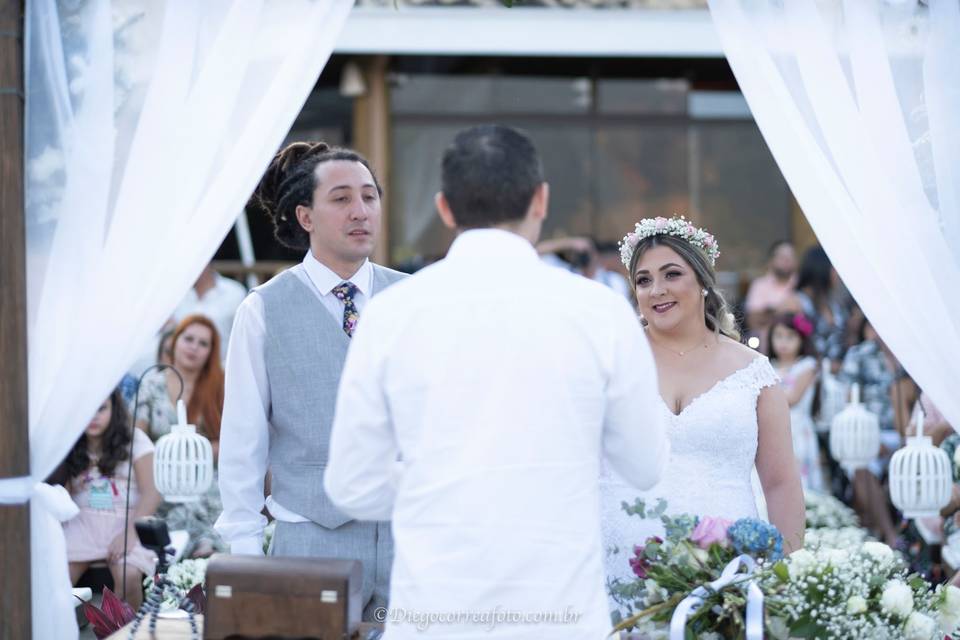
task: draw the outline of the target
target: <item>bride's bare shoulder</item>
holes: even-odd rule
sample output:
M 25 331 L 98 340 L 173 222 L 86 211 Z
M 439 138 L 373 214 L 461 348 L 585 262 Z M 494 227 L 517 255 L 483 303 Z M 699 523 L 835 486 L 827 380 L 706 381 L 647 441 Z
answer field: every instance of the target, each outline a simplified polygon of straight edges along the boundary
M 726 336 L 722 335 L 719 338 L 719 352 L 725 360 L 729 361 L 731 365 L 737 368 L 741 368 L 747 366 L 755 359 L 762 356 L 757 351 Z

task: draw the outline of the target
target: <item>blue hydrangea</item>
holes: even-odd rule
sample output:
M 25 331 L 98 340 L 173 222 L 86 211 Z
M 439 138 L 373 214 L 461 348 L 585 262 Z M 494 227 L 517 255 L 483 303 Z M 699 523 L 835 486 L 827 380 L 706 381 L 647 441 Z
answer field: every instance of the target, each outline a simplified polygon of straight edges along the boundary
M 777 528 L 766 522 L 752 518 L 743 518 L 736 521 L 728 530 L 727 535 L 735 551 L 740 554 L 744 553 L 754 556 L 762 555 L 774 560 L 782 558 L 783 539 Z

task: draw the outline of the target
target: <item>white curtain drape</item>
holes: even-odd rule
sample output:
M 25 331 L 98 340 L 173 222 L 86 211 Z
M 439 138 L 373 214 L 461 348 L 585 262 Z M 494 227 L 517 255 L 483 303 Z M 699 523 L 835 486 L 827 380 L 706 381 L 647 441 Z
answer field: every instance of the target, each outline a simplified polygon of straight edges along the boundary
M 62 460 L 142 345 L 164 322 L 223 239 L 316 82 L 352 6 L 352 0 L 75 1 L 33 0 L 27 3 L 27 197 L 30 478 L 0 482 L 0 502 L 22 502 L 32 497 L 33 638 L 77 637 L 61 529 L 56 522 L 72 515 L 67 494 L 38 485 Z
M 953 0 L 904 1 L 856 0 L 821 2 L 813 0 L 709 0 L 711 12 L 728 60 L 768 146 L 823 247 L 859 305 L 909 373 L 955 427 L 960 428 L 960 395 L 954 390 L 960 377 L 960 68 L 960 2 Z

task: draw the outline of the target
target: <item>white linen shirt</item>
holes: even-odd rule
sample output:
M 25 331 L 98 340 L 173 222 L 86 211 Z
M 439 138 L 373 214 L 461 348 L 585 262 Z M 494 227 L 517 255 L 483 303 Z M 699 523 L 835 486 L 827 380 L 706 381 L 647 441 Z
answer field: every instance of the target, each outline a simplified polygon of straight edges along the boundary
M 655 485 L 669 454 L 652 355 L 636 316 L 623 298 L 601 285 L 543 264 L 528 241 L 508 231 L 485 229 L 460 234 L 445 258 L 372 299 L 353 338 L 342 375 L 324 484 L 329 497 L 343 512 L 362 520 L 392 520 L 395 548 L 386 638 L 578 639 L 601 640 L 611 629 L 603 572 L 599 511 L 600 455 L 639 490 Z M 557 612 L 567 621 L 535 624 L 528 617 Z M 517 615 L 529 621 L 523 625 L 508 621 Z M 475 613 L 480 624 L 463 622 Z M 460 623 L 439 622 L 459 615 Z
M 218 273 L 214 273 L 214 286 L 205 292 L 202 298 L 198 296 L 196 291 L 192 286 L 187 292 L 172 315 L 175 321 L 179 323 L 184 317 L 193 314 L 203 314 L 212 320 L 220 335 L 221 345 L 221 352 L 219 356 L 221 360 L 225 359 L 235 313 L 247 294 L 246 288 L 237 281 L 224 277 Z
M 254 291 L 243 300 L 236 313 L 225 368 L 225 397 L 220 440 L 219 465 L 219 481 L 223 510 L 214 527 L 237 554 L 262 554 L 263 532 L 268 520 L 261 512 L 265 503 L 271 515 L 279 521 L 304 522 L 308 519 L 284 507 L 269 496 L 264 501 L 264 478 L 268 469 L 269 421 L 271 397 L 264 359 L 265 326 L 263 300 Z M 342 321 L 344 304 L 331 292 L 343 279 L 308 252 L 302 262 L 290 270 L 310 288 L 338 322 Z M 361 314 L 371 294 L 373 269 L 367 260 L 349 280 L 360 290 L 353 300 Z

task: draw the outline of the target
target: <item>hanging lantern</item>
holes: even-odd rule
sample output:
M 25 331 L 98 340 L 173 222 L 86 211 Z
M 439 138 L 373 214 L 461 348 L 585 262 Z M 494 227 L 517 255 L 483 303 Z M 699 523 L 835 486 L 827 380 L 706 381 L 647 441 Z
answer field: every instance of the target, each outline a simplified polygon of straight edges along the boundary
M 815 424 L 817 432 L 822 433 L 829 432 L 832 421 L 846 407 L 849 390 L 846 384 L 831 372 L 830 360 L 825 358 L 821 365 L 820 388 L 820 405 L 818 418 Z
M 879 421 L 876 415 L 866 409 L 860 401 L 860 388 L 858 384 L 853 384 L 851 392 L 851 402 L 846 408 L 834 417 L 830 430 L 830 452 L 843 468 L 849 472 L 864 468 L 879 455 L 880 447 L 880 432 Z
M 204 437 L 196 433 L 196 426 L 187 423 L 186 410 L 182 400 L 177 400 L 178 423 L 172 426 L 170 433 L 163 436 L 156 443 L 154 459 L 154 480 L 157 489 L 167 502 L 196 502 L 209 488 L 213 479 L 213 455 L 211 443 Z
M 953 478 L 951 461 L 945 452 L 932 444 L 931 438 L 923 435 L 923 414 L 918 404 L 913 417 L 917 435 L 907 439 L 907 445 L 894 453 L 891 459 L 889 471 L 889 480 L 891 500 L 896 507 L 901 510 L 905 518 L 917 518 L 937 516 L 942 508 L 947 505 L 951 497 Z

